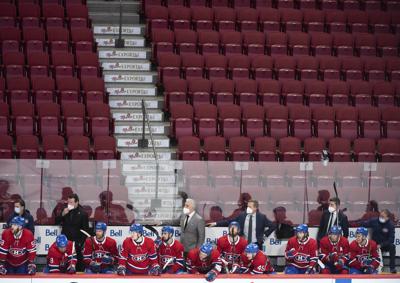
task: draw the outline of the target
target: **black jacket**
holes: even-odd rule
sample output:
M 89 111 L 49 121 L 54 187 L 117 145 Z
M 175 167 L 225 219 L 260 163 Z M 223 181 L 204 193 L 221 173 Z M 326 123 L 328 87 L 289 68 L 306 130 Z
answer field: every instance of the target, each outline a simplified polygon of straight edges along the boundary
M 389 246 L 389 245 L 394 243 L 395 239 L 395 228 L 393 222 L 390 220 L 384 223 L 380 223 L 379 218 L 374 218 L 361 223 L 363 226 L 372 229 L 372 239 L 378 244 L 382 246 Z
M 265 214 L 263 214 L 257 211 L 256 216 L 256 234 L 257 242 L 260 246 L 264 241 L 264 236 L 267 237 L 276 229 L 276 224 L 275 224 L 268 219 Z M 243 236 L 244 234 L 244 229 L 245 221 L 247 214 L 246 212 L 241 212 L 235 219 L 218 221 L 216 226 L 228 226 L 230 222 L 235 221 L 239 222 L 240 228 L 240 235 Z
M 317 238 L 318 242 L 319 241 L 327 234 L 326 232 L 330 216 L 330 212 L 327 210 L 325 210 L 322 215 L 320 222 Z M 349 224 L 347 216 L 340 211 L 338 215 L 338 225 L 342 228 L 343 234 L 343 236 L 347 238 L 349 234 Z M 335 220 L 334 226 L 335 225 L 337 225 Z
M 89 228 L 88 216 L 86 212 L 82 208 L 80 204 L 76 209 L 70 210 L 66 215 L 62 216 L 62 212 L 59 216 L 57 216 L 55 220 L 56 224 L 61 225 L 62 229 L 61 233 L 65 234 L 68 240 L 75 241 L 82 244 L 87 237 L 79 230 L 81 229 L 86 231 L 90 233 Z
M 24 210 L 24 212 L 21 216 L 25 219 L 25 224 L 24 228 L 28 229 L 29 230 L 34 234 L 35 229 L 34 225 L 34 221 L 33 217 L 30 213 L 29 210 Z M 7 226 L 10 227 L 10 223 L 13 218 L 20 215 L 14 212 L 9 218 L 7 222 Z

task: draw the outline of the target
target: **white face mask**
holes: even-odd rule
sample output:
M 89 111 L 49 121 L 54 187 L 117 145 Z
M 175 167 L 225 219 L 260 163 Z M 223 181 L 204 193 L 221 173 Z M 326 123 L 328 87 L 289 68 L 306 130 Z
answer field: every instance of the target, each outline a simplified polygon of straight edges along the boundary
M 183 213 L 186 215 L 190 214 L 190 212 L 189 208 L 185 207 L 183 209 Z
M 72 210 L 76 207 L 74 205 L 70 205 L 69 203 L 68 208 L 68 210 Z
M 21 210 L 21 208 L 19 207 L 15 207 L 14 209 L 15 213 L 20 214 Z
M 379 222 L 381 223 L 385 223 L 386 221 L 386 219 L 382 217 L 379 217 Z
M 246 212 L 248 214 L 252 214 L 253 212 L 253 210 L 249 207 L 247 207 Z
M 332 213 L 335 212 L 335 208 L 334 208 L 330 206 L 329 205 L 328 210 L 331 214 Z

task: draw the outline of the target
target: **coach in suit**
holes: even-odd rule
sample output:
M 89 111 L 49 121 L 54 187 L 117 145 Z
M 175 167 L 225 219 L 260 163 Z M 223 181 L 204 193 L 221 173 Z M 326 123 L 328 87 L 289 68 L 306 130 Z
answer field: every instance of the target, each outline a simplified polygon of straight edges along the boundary
M 340 198 L 334 197 L 329 200 L 329 205 L 328 210 L 324 211 L 321 218 L 318 232 L 317 239 L 319 241 L 326 235 L 327 235 L 329 231 L 332 226 L 336 225 L 341 227 L 343 232 L 343 236 L 347 238 L 349 234 L 349 224 L 347 216 L 340 210 Z
M 219 222 L 210 223 L 209 226 L 228 226 L 230 222 L 235 221 L 239 222 L 240 228 L 240 235 L 245 237 L 249 243 L 256 243 L 261 250 L 264 240 L 264 236 L 267 237 L 276 229 L 276 225 L 266 217 L 266 215 L 261 213 L 258 209 L 259 205 L 257 200 L 249 200 L 248 202 L 246 211 L 239 214 L 235 219 L 218 221 Z
M 183 244 L 185 253 L 189 252 L 192 248 L 200 247 L 204 243 L 205 239 L 205 222 L 203 218 L 196 212 L 196 202 L 192 199 L 188 198 L 185 202 L 183 210 L 183 214 L 176 220 L 171 223 L 167 223 L 163 222 L 160 224 L 167 225 L 180 226 L 181 230 L 180 242 Z

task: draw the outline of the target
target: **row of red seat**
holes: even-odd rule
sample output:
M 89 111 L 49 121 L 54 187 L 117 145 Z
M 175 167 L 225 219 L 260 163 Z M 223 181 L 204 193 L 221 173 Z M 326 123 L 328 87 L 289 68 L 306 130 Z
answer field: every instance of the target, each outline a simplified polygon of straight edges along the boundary
M 202 30 L 205 29 L 228 30 L 236 30 L 287 31 L 349 32 L 358 33 L 360 32 L 383 33 L 399 32 L 399 12 L 377 12 L 349 11 L 345 12 L 336 10 L 325 11 L 309 10 L 283 9 L 279 10 L 270 8 L 261 8 L 257 9 L 247 8 L 237 8 L 235 9 L 224 7 L 209 8 L 201 7 L 190 8 L 173 6 L 168 8 L 160 6 L 153 6 L 148 8 L 146 13 L 148 30 L 150 33 L 153 28 L 188 29 Z
M 356 35 L 352 35 L 347 33 L 338 33 L 330 34 L 318 32 L 303 33 L 299 32 L 290 32 L 286 33 L 278 32 L 272 32 L 264 33 L 256 31 L 246 31 L 242 32 L 234 31 L 226 31 L 220 32 L 211 30 L 207 31 L 177 30 L 175 31 L 164 29 L 154 29 L 152 35 L 153 58 L 157 58 L 161 53 L 168 52 L 173 52 L 178 54 L 189 53 L 197 53 L 204 54 L 215 53 L 230 54 L 243 53 L 253 57 L 262 54 L 275 55 L 302 55 L 325 56 L 353 56 L 372 57 L 379 56 L 389 57 L 398 56 L 399 50 L 400 36 L 388 34 L 375 35 L 362 33 Z
M 350 139 L 342 138 L 331 138 L 327 149 L 325 139 L 314 137 L 305 139 L 304 144 L 304 150 L 301 146 L 301 140 L 295 137 L 284 137 L 279 139 L 279 146 L 276 145 L 277 141 L 273 138 L 269 137 L 259 137 L 255 139 L 253 150 L 251 147 L 251 140 L 247 137 L 233 137 L 229 139 L 229 147 L 226 149 L 226 141 L 223 137 L 214 136 L 205 138 L 203 147 L 200 146 L 200 139 L 196 137 L 183 137 L 179 139 L 178 149 L 177 154 L 179 159 L 186 160 L 195 160 L 222 161 L 226 160 L 241 161 L 248 161 L 252 160 L 259 161 L 300 161 L 304 160 L 309 161 L 320 161 L 322 150 L 328 149 L 330 160 L 336 162 L 351 162 L 352 160 L 360 162 L 375 162 L 378 160 L 384 162 L 400 162 L 400 139 L 378 139 L 377 146 L 373 139 L 362 138 L 354 140 L 354 145 L 352 150 Z
M 13 103 L 11 107 L 11 114 L 9 111 L 9 107 L 6 103 L 0 102 L 0 134 L 7 134 L 11 133 L 16 136 L 23 135 L 39 135 L 43 136 L 64 134 L 67 138 L 76 135 L 87 135 L 93 138 L 100 136 L 107 136 L 112 135 L 114 129 L 113 120 L 110 114 L 110 109 L 108 104 L 98 103 L 94 103 L 88 104 L 86 109 L 84 104 L 78 103 L 68 103 L 63 105 L 61 109 L 57 103 L 41 103 L 36 106 L 36 112 L 34 105 L 26 102 Z
M 106 136 L 102 136 L 94 137 L 93 146 L 91 146 L 89 137 L 76 135 L 68 137 L 67 142 L 67 146 L 65 147 L 64 137 L 56 135 L 47 135 L 42 137 L 42 146 L 40 146 L 38 137 L 34 135 L 18 135 L 16 138 L 16 150 L 14 150 L 12 137 L 7 135 L 0 135 L 0 159 L 11 159 L 15 157 L 22 159 L 36 159 L 40 158 L 49 159 L 65 159 L 65 158 L 81 160 L 94 159 L 118 159 L 118 154 L 116 150 L 116 145 L 114 137 Z
M 285 8 L 312 9 L 333 10 L 331 9 L 352 10 L 383 10 L 385 11 L 400 10 L 400 5 L 398 1 L 382 0 L 303 0 L 142 0 L 142 8 L 145 12 L 150 6 L 163 6 L 174 7 L 178 6 L 199 7 L 236 7 L 234 8 L 247 7 L 261 8 L 265 7 Z
M 400 139 L 400 108 L 396 107 L 385 108 L 381 111 L 377 108 L 372 107 L 356 108 L 347 106 L 337 107 L 320 106 L 312 109 L 306 106 L 296 105 L 286 107 L 281 105 L 265 107 L 255 105 L 244 106 L 242 111 L 239 106 L 232 104 L 218 106 L 207 104 L 199 105 L 194 108 L 190 105 L 184 104 L 177 104 L 172 107 L 171 118 L 171 135 L 178 139 L 182 137 L 195 135 L 202 139 L 211 136 L 221 135 L 226 139 L 243 135 L 253 139 L 266 135 L 276 138 L 286 137 L 291 135 L 303 140 L 312 136 L 328 139 L 335 137 L 347 138 L 350 142 L 359 137 L 377 139 L 384 137 Z

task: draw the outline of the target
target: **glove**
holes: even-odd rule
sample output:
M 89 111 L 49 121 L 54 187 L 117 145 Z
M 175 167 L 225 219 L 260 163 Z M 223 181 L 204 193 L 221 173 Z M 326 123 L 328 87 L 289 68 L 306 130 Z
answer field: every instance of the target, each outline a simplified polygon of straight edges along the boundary
M 93 273 L 99 273 L 100 271 L 100 263 L 97 262 L 93 260 L 90 263 L 90 268 Z
M 344 260 L 341 258 L 340 258 L 335 262 L 334 267 L 335 265 L 336 269 L 341 270 L 344 268 L 345 264 Z
M 27 269 L 28 275 L 34 275 L 36 272 L 36 265 L 32 263 L 29 263 Z
M 366 274 L 371 274 L 375 273 L 375 268 L 371 265 L 367 265 L 369 266 L 365 266 L 363 269 L 363 272 Z
M 159 276 L 161 274 L 161 270 L 160 266 L 156 265 L 152 267 L 151 267 L 148 272 L 149 275 L 155 276 Z
M 315 271 L 314 267 L 310 267 L 312 266 L 308 267 L 306 271 L 305 270 L 305 274 L 314 274 L 315 272 Z
M 113 257 L 109 256 L 103 256 L 102 259 L 102 263 L 108 265 L 109 265 L 113 264 L 114 260 Z
M 75 265 L 69 265 L 68 269 L 67 267 L 67 272 L 68 274 L 72 274 L 76 273 L 76 269 Z
M 294 259 L 294 258 L 296 255 L 297 254 L 294 248 L 292 248 L 292 249 L 286 252 L 286 255 L 288 259 Z
M 328 256 L 329 261 L 332 262 L 336 262 L 338 260 L 338 256 L 336 252 L 332 252 L 334 253 L 330 253 Z
M 240 266 L 237 264 L 233 264 L 232 268 L 230 272 L 232 274 L 239 274 L 240 272 Z
M 121 265 L 120 264 L 117 268 L 117 274 L 121 276 L 125 276 L 126 272 L 126 267 Z
M 157 240 L 156 238 L 154 242 L 157 249 L 159 248 L 162 242 L 161 238 L 158 237 Z
M 217 273 L 213 270 L 212 270 L 208 272 L 205 277 L 206 281 L 211 282 L 215 280 L 217 276 Z
M 361 266 L 363 267 L 367 267 L 371 265 L 372 261 L 372 259 L 368 258 L 364 258 L 361 262 Z
M 7 274 L 7 270 L 3 264 L 0 264 L 0 275 L 6 275 Z

